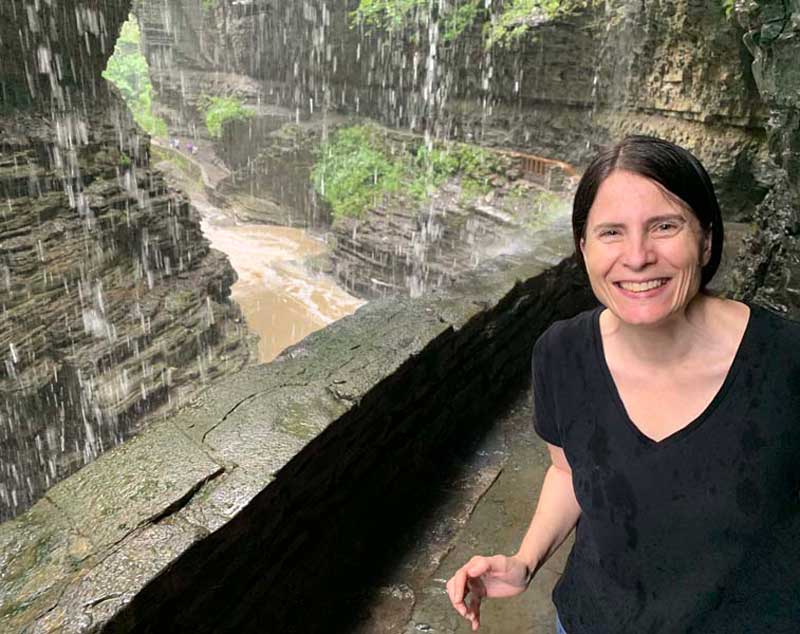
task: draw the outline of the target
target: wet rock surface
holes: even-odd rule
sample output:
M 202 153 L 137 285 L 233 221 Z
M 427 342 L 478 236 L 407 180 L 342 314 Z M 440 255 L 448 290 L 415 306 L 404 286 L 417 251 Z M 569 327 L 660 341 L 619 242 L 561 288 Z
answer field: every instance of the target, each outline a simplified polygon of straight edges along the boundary
M 30 512 L 0 526 L 3 565 L 2 628 L 12 630 L 35 625 L 38 631 L 79 631 L 105 623 L 122 631 L 145 631 L 155 623 L 170 629 L 190 626 L 201 631 L 259 631 L 264 618 L 286 624 L 281 631 L 312 631 L 295 621 L 306 598 L 336 585 L 338 571 L 362 560 L 362 545 L 391 528 L 384 514 L 365 511 L 391 500 L 390 491 L 408 494 L 407 481 L 430 467 L 428 456 L 456 430 L 485 427 L 498 403 L 523 376 L 529 353 L 519 338 L 529 339 L 559 311 L 572 312 L 589 298 L 568 265 L 560 273 L 541 273 L 551 264 L 536 258 L 500 261 L 449 294 L 424 300 L 385 300 L 372 303 L 286 351 L 274 364 L 248 368 L 215 384 L 175 416 L 152 424 L 142 433 L 54 487 Z M 32 568 L 23 563 L 34 555 L 40 562 Z
M 392 556 L 383 564 L 387 571 L 373 579 L 365 579 L 355 587 L 349 607 L 354 616 L 334 629 L 359 634 L 470 632 L 472 628 L 452 609 L 445 587 L 446 581 L 474 555 L 511 554 L 516 551 L 533 514 L 545 472 L 551 462 L 545 446 L 532 429 L 529 390 L 524 390 L 494 421 L 491 428 L 481 435 L 465 433 L 452 440 L 447 453 L 435 461 L 434 494 L 426 496 L 415 505 L 416 522 L 409 527 L 404 524 L 397 539 L 392 539 Z M 554 631 L 555 612 L 550 596 L 554 585 L 562 571 L 572 540 L 571 535 L 538 574 L 526 592 L 512 599 L 485 601 L 482 608 L 481 631 L 500 633 L 527 632 L 534 634 L 550 634 Z
M 774 170 L 774 182 L 771 190 L 757 210 L 754 219 L 758 230 L 750 241 L 735 273 L 736 287 L 740 296 L 766 305 L 800 320 L 800 291 L 796 281 L 800 273 L 797 255 L 800 244 L 800 113 L 800 74 L 797 70 L 796 58 L 800 51 L 800 10 L 796 4 L 765 0 L 737 7 L 736 16 L 746 32 L 745 41 L 754 57 L 753 72 L 760 92 L 770 114 L 767 129 L 769 148 Z
M 151 168 L 149 140 L 135 124 L 120 97 L 101 77 L 131 4 L 124 1 L 97 4 L 69 3 L 65 6 L 12 0 L 0 8 L 1 47 L 0 190 L 5 210 L 0 218 L 0 345 L 3 349 L 0 383 L 0 521 L 28 508 L 48 487 L 130 436 L 160 409 L 175 404 L 210 378 L 239 369 L 251 355 L 237 309 L 227 301 L 234 273 L 221 254 L 211 251 L 200 232 L 199 220 L 184 196 L 168 188 L 159 172 Z

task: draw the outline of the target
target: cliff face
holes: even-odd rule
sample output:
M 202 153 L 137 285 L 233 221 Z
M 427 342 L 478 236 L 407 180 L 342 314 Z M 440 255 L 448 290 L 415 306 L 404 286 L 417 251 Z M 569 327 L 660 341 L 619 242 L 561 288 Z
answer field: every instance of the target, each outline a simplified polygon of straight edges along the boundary
M 598 65 L 598 106 L 595 118 L 600 140 L 621 138 L 625 133 L 645 133 L 663 137 L 686 146 L 699 156 L 712 176 L 726 219 L 747 220 L 770 186 L 771 170 L 767 156 L 764 129 L 767 114 L 750 71 L 751 56 L 742 42 L 743 31 L 734 19 L 725 17 L 720 3 L 664 0 L 644 3 L 633 3 L 616 0 L 607 4 L 603 21 L 607 24 Z
M 135 8 L 142 24 L 144 49 L 153 69 L 156 98 L 183 123 L 197 117 L 196 106 L 201 94 L 236 94 L 250 103 L 275 104 L 303 118 L 325 107 L 348 113 L 360 113 L 389 125 L 556 158 L 580 165 L 602 144 L 632 132 L 656 134 L 686 145 L 700 156 L 712 175 L 728 218 L 740 220 L 749 218 L 769 187 L 770 178 L 763 127 L 767 119 L 749 68 L 749 54 L 742 42 L 743 30 L 734 19 L 726 18 L 718 2 L 660 0 L 646 3 L 612 0 L 601 8 L 563 20 L 540 23 L 510 49 L 484 50 L 479 24 L 451 43 L 429 28 L 398 34 L 375 33 L 352 27 L 348 15 L 358 5 L 355 0 L 333 6 L 323 2 L 281 3 L 274 0 L 255 0 L 247 5 L 221 0 L 205 11 L 193 0 L 171 2 L 168 9 L 155 0 L 136 0 Z
M 181 0 L 166 2 L 151 0 L 133 0 L 132 9 L 137 17 L 142 36 L 142 46 L 147 57 L 154 96 L 154 112 L 166 120 L 172 132 L 185 135 L 206 134 L 202 120 L 202 101 L 205 96 L 234 95 L 252 107 L 261 103 L 264 86 L 257 80 L 264 56 L 256 52 L 265 51 L 260 35 L 264 18 L 269 15 L 262 2 L 237 3 L 213 1 Z
M 135 432 L 147 413 L 177 401 L 215 375 L 239 368 L 249 358 L 235 307 L 226 300 L 235 275 L 224 257 L 208 248 L 195 213 L 181 194 L 168 190 L 160 174 L 149 167 L 149 141 L 134 124 L 123 102 L 100 78 L 128 10 L 127 2 L 66 2 L 55 5 L 12 0 L 1 7 L 3 107 L 0 113 L 0 194 L 5 206 L 0 218 L 0 346 L 4 358 L 0 371 L 0 521 L 23 511 L 51 485 Z
M 755 217 L 759 230 L 749 243 L 749 247 L 738 268 L 737 277 L 741 296 L 786 312 L 796 319 L 800 319 L 800 264 L 797 257 L 800 252 L 800 72 L 797 61 L 800 54 L 800 5 L 796 2 L 782 2 L 778 0 L 762 0 L 737 9 L 737 19 L 747 31 L 745 40 L 753 55 L 753 74 L 769 113 L 767 128 L 769 151 L 775 170 L 774 186 L 757 210 Z

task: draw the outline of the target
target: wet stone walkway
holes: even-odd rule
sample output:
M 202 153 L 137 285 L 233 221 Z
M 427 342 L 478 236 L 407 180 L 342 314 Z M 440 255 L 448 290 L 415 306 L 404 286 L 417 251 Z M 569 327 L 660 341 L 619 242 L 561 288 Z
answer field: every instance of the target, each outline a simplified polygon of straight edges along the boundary
M 405 509 L 408 515 L 416 514 L 415 525 L 398 527 L 399 539 L 389 537 L 385 543 L 392 549 L 378 573 L 363 585 L 352 586 L 344 603 L 353 616 L 333 630 L 355 634 L 375 634 L 466 633 L 471 631 L 469 624 L 451 608 L 445 589 L 446 580 L 474 554 L 514 553 L 531 519 L 549 459 L 545 446 L 533 430 L 531 422 L 530 393 L 526 391 L 501 413 L 483 436 L 465 435 L 449 447 L 450 456 L 441 458 L 441 478 L 430 482 L 432 500 L 422 501 L 418 507 Z M 527 591 L 518 597 L 484 601 L 480 631 L 486 634 L 550 634 L 554 632 L 555 611 L 550 598 L 553 587 L 562 571 L 572 540 L 572 535 L 538 574 Z

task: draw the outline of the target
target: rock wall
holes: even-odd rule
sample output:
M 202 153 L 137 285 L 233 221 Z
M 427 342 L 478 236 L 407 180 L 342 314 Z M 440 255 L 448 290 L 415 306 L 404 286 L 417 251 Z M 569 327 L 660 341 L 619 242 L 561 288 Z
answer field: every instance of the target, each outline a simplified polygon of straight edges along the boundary
M 398 298 L 373 302 L 286 351 L 276 362 L 251 367 L 214 385 L 178 414 L 158 423 L 54 487 L 32 510 L 0 526 L 0 558 L 4 568 L 0 597 L 0 631 L 62 632 L 263 632 L 265 623 L 275 632 L 330 632 L 330 615 L 318 607 L 336 595 L 336 575 L 360 562 L 360 543 L 385 531 L 379 505 L 393 502 L 451 434 L 486 425 L 501 404 L 527 382 L 532 341 L 553 320 L 593 305 L 593 299 L 573 261 L 555 267 L 530 253 L 523 257 L 495 261 L 445 293 L 418 299 Z M 552 246 L 562 252 L 570 243 L 558 234 Z
M 725 218 L 731 220 L 748 220 L 771 184 L 771 170 L 766 151 L 766 112 L 755 85 L 750 68 L 751 57 L 742 41 L 743 31 L 734 18 L 725 16 L 720 2 L 658 0 L 654 2 L 634 3 L 619 0 L 606 4 L 606 14 L 602 17 L 606 25 L 598 66 L 598 106 L 595 117 L 599 140 L 620 138 L 627 133 L 645 133 L 663 137 L 685 146 L 699 156 L 712 176 Z
M 149 140 L 135 125 L 118 95 L 100 77 L 128 11 L 127 2 L 72 2 L 56 4 L 13 0 L 1 6 L 3 107 L 0 113 L 0 196 L 5 201 L 0 221 L 0 346 L 4 360 L 0 370 L 0 522 L 29 507 L 50 486 L 141 428 L 147 414 L 177 403 L 215 376 L 238 369 L 249 359 L 249 348 L 238 310 L 227 300 L 235 275 L 223 255 L 210 250 L 201 233 L 197 214 L 179 192 L 169 191 L 160 174 L 149 167 Z
M 800 264 L 798 257 L 800 250 L 800 69 L 797 62 L 800 51 L 800 4 L 796 1 L 761 0 L 749 3 L 737 3 L 736 14 L 738 20 L 747 31 L 745 40 L 753 55 L 753 74 L 769 114 L 767 129 L 769 150 L 775 171 L 774 185 L 756 212 L 755 218 L 758 230 L 752 239 L 737 271 L 737 285 L 741 296 L 772 307 L 800 320 Z
M 592 11 L 561 20 L 540 22 L 512 48 L 484 51 L 480 25 L 450 43 L 426 27 L 395 35 L 352 28 L 348 14 L 358 3 L 354 0 L 332 6 L 324 2 L 287 3 L 260 0 L 244 5 L 221 0 L 201 17 L 195 0 L 177 0 L 166 16 L 163 2 L 136 0 L 144 19 L 145 52 L 155 69 L 157 99 L 175 109 L 196 102 L 199 92 L 215 90 L 286 108 L 300 120 L 324 108 L 371 117 L 388 125 L 557 158 L 581 166 L 599 145 L 631 132 L 656 134 L 684 144 L 697 153 L 711 173 L 728 219 L 747 220 L 770 186 L 770 175 L 763 128 L 767 118 L 750 72 L 748 52 L 742 42 L 743 31 L 736 21 L 725 17 L 720 3 L 689 0 L 636 3 L 614 0 Z M 197 36 L 181 34 L 176 26 L 190 17 L 200 26 Z M 215 65 L 203 68 L 197 54 L 205 49 Z M 258 143 L 249 135 L 241 135 L 236 143 Z

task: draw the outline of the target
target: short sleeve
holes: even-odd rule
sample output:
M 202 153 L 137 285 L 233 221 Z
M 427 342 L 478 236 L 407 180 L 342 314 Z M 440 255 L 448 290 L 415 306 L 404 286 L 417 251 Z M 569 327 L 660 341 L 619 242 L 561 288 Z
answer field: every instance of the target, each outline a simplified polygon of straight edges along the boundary
M 561 447 L 562 443 L 560 433 L 550 400 L 551 389 L 548 389 L 548 384 L 545 369 L 547 365 L 544 350 L 543 337 L 540 337 L 533 349 L 531 361 L 533 420 L 534 429 L 541 438 L 548 443 Z

